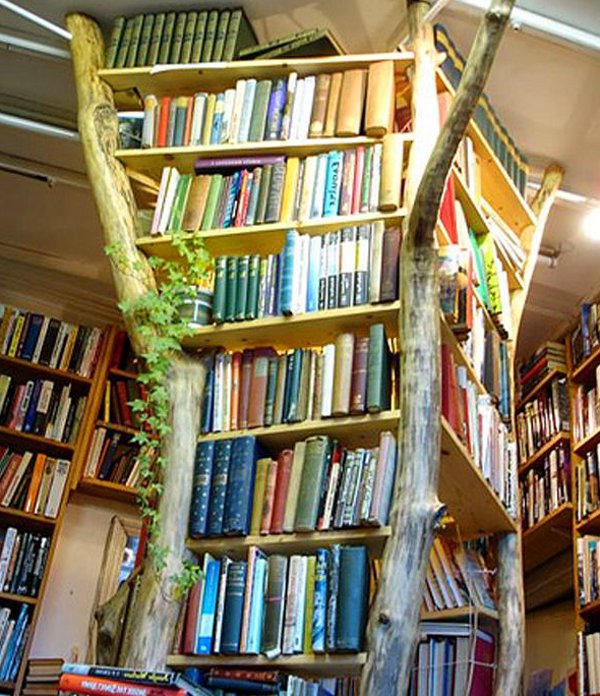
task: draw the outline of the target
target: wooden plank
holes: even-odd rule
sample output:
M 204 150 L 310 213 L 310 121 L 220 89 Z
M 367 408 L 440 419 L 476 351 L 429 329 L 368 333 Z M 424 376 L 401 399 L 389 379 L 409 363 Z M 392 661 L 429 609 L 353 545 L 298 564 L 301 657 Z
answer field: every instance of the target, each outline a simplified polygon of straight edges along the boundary
M 23 603 L 32 605 L 36 604 L 38 600 L 34 597 L 15 594 L 10 593 L 6 592 L 0 592 L 0 602 L 4 601 L 18 603 Z
M 433 611 L 423 611 L 421 614 L 421 621 L 467 621 L 471 623 L 475 622 L 479 619 L 484 619 L 490 621 L 498 621 L 498 614 L 497 610 L 489 609 L 485 607 L 465 606 L 456 608 Z
M 137 372 L 128 371 L 115 368 L 109 368 L 108 373 L 109 377 L 114 377 L 122 379 L 130 379 L 137 380 L 138 374 Z
M 53 379 L 62 382 L 72 382 L 76 384 L 88 386 L 92 384 L 92 379 L 71 372 L 53 368 L 22 359 L 0 354 L 0 367 L 3 371 L 9 369 L 12 374 L 21 375 L 23 374 L 41 376 L 48 379 Z
M 584 457 L 586 452 L 587 452 L 597 445 L 600 441 L 600 427 L 593 432 L 589 435 L 573 445 L 573 452 L 579 456 Z
M 584 607 L 579 607 L 579 613 L 580 617 L 586 621 L 589 621 L 593 619 L 597 619 L 600 615 L 600 599 L 599 599 L 582 606 Z
M 571 381 L 579 384 L 586 383 L 600 362 L 600 345 L 594 349 L 590 355 L 581 362 L 578 366 L 574 367 L 571 376 Z
M 548 454 L 552 450 L 562 442 L 570 440 L 570 433 L 562 431 L 554 435 L 554 436 L 523 463 L 519 465 L 519 474 L 522 475 L 526 474 L 531 468 L 533 468 L 543 460 Z
M 573 568 L 573 555 L 571 550 L 567 549 L 531 571 L 525 575 L 525 604 L 528 612 L 554 603 L 573 596 L 574 581 Z
M 600 534 L 600 508 L 599 508 L 583 519 L 576 524 L 577 533 L 581 535 L 588 534 Z
M 53 440 L 29 433 L 21 432 L 4 426 L 0 426 L 0 443 L 14 443 L 21 446 L 61 457 L 71 457 L 74 451 L 74 445 Z
M 131 504 L 136 504 L 137 497 L 137 493 L 136 489 L 119 483 L 87 477 L 83 477 L 79 482 L 76 491 L 104 499 L 115 500 Z
M 566 549 L 572 547 L 572 530 L 573 504 L 568 501 L 552 512 L 535 525 L 523 532 L 522 540 L 524 571 L 528 572 L 539 566 Z
M 56 524 L 56 519 L 52 518 L 48 518 L 28 512 L 5 507 L 0 507 L 0 523 L 4 526 L 5 524 L 12 525 L 26 526 L 28 528 L 33 528 L 48 533 L 49 529 Z
M 138 429 L 123 425 L 105 421 L 101 420 L 96 420 L 96 427 L 103 427 L 109 430 L 133 436 L 137 435 L 140 431 Z
M 520 399 L 516 406 L 515 411 L 518 412 L 530 401 L 535 397 L 552 381 L 557 377 L 566 376 L 566 371 L 564 370 L 552 369 L 545 377 Z

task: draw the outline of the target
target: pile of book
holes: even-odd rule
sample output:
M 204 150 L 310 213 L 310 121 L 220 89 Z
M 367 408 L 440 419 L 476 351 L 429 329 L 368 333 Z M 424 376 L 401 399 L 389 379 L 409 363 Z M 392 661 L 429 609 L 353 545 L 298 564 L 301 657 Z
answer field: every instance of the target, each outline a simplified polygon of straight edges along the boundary
M 443 694 L 450 696 L 487 696 L 492 694 L 495 668 L 495 641 L 493 635 L 480 629 L 476 629 L 468 623 L 438 622 L 427 621 L 420 624 L 422 638 L 418 646 L 409 696 Z
M 294 675 L 287 675 L 281 672 L 268 670 L 240 669 L 215 667 L 208 670 L 203 680 L 204 685 L 214 689 L 216 694 L 223 693 L 270 693 L 282 696 L 358 696 L 360 685 L 360 677 L 325 678 L 317 680 L 312 680 Z
M 600 631 L 585 633 L 581 632 L 577 633 L 578 645 L 577 653 L 579 670 L 578 671 L 578 679 L 581 680 L 581 689 L 580 693 L 591 694 L 595 694 L 600 693 Z
M 212 319 L 217 323 L 254 319 L 272 316 L 298 314 L 396 300 L 398 295 L 398 273 L 400 230 L 396 227 L 385 228 L 382 221 L 373 224 L 345 228 L 318 236 L 311 236 L 291 230 L 286 233 L 286 243 L 281 253 L 268 255 L 218 256 L 215 261 Z
M 479 100 L 474 116 L 475 122 L 507 174 L 524 197 L 527 187 L 527 177 L 529 169 L 527 158 L 518 148 L 492 107 L 489 98 L 484 93 Z M 446 29 L 441 25 L 437 24 L 434 28 L 434 33 L 436 48 L 446 57 L 440 67 L 455 90 L 458 86 L 466 63 L 450 38 Z
M 219 93 L 198 92 L 192 96 L 166 96 L 159 98 L 151 94 L 144 97 L 144 117 L 141 143 L 143 147 L 199 146 L 278 140 L 287 141 L 302 141 L 310 138 L 359 136 L 363 127 L 367 134 L 381 136 L 392 131 L 391 112 L 394 84 L 394 66 L 392 61 L 373 64 L 369 69 L 357 69 L 301 77 L 293 70 L 287 77 L 259 80 L 252 78 L 238 79 L 234 86 Z
M 68 477 L 70 464 L 68 460 L 54 458 L 41 453 L 35 454 L 29 451 L 17 452 L 6 446 L 0 446 L 0 506 L 53 518 L 57 516 L 61 501 Z
M 24 684 L 22 692 L 23 696 L 56 696 L 58 692 L 58 684 L 62 665 L 64 661 L 60 658 L 34 658 L 29 660 Z
M 19 671 L 23 654 L 28 641 L 30 630 L 30 607 L 26 604 L 17 605 L 13 604 L 7 605 L 0 603 L 0 682 L 11 682 L 15 681 Z
M 580 305 L 580 322 L 571 335 L 570 341 L 571 345 L 572 364 L 575 367 L 586 358 L 590 356 L 595 349 L 600 345 L 600 321 L 598 309 L 600 303 L 596 302 L 589 303 L 585 302 Z
M 356 336 L 351 333 L 340 333 L 334 342 L 319 348 L 296 348 L 280 354 L 271 348 L 257 348 L 234 352 L 207 352 L 204 357 L 207 373 L 203 397 L 201 432 L 225 432 L 339 416 L 357 415 L 382 412 L 397 405 L 396 384 L 391 384 L 397 367 L 389 347 L 383 323 L 369 326 L 368 336 Z
M 200 654 L 262 654 L 271 659 L 281 655 L 306 654 L 332 652 L 359 652 L 363 646 L 369 596 L 369 561 L 366 547 L 333 545 L 329 548 L 318 548 L 315 555 L 266 555 L 256 546 L 250 547 L 247 561 L 235 561 L 224 555 L 220 560 L 205 554 L 203 579 L 190 591 L 180 652 Z
M 88 452 L 84 473 L 85 478 L 95 478 L 121 484 L 130 487 L 135 487 L 138 482 L 140 470 L 140 462 L 138 458 L 139 450 L 139 445 L 132 441 L 132 434 L 111 431 L 110 426 L 98 425 L 95 430 Z
M 391 432 L 382 432 L 378 448 L 349 450 L 327 436 L 314 436 L 296 443 L 293 449 L 284 449 L 274 458 L 261 456 L 254 436 L 245 436 L 229 440 L 201 441 L 197 449 L 189 529 L 191 537 L 258 534 L 275 534 L 365 526 L 378 526 L 387 524 L 396 467 L 396 442 Z
M 574 473 L 575 477 L 575 496 L 577 521 L 582 520 L 600 507 L 600 443 L 594 447 L 587 450 L 583 456 L 585 460 L 580 462 L 576 465 Z
M 106 384 L 104 396 L 104 401 L 101 413 L 101 418 L 104 422 L 121 425 L 126 427 L 139 429 L 140 425 L 140 416 L 139 412 L 131 407 L 131 403 L 140 400 L 146 401 L 146 388 L 144 384 L 140 384 L 134 379 L 109 379 Z
M 577 562 L 578 564 L 579 594 L 578 600 L 580 608 L 594 601 L 600 600 L 600 555 L 599 551 L 600 537 L 591 535 L 585 535 L 576 539 Z
M 5 306 L 0 304 L 0 354 L 6 355 L 49 367 L 71 372 L 87 378 L 91 377 L 101 352 L 103 337 L 101 330 L 97 328 L 78 326 L 55 319 Z
M 600 376 L 600 366 L 598 366 L 592 375 L 585 384 L 577 384 L 572 400 L 573 422 L 573 435 L 576 442 L 580 441 L 596 432 L 600 426 L 600 388 L 598 388 Z
M 14 527 L 0 529 L 0 590 L 11 594 L 32 597 L 36 597 L 41 583 L 50 545 L 50 538 L 42 534 L 30 532 L 20 532 Z
M 559 433 L 570 431 L 568 388 L 566 376 L 558 375 L 537 394 L 535 398 L 526 403 L 522 409 L 517 415 L 516 430 L 519 452 L 519 463 L 521 464 L 531 457 L 546 443 Z M 577 419 L 574 419 L 575 433 L 576 440 L 581 433 L 577 430 Z
M 521 497 L 522 513 L 521 518 L 524 530 L 531 527 L 555 510 L 571 499 L 570 490 L 570 450 L 568 442 L 561 442 L 530 470 L 521 481 Z M 596 484 L 595 498 L 598 493 Z
M 531 392 L 538 383 L 554 370 L 560 371 L 566 374 L 565 346 L 560 343 L 547 341 L 543 344 L 540 349 L 533 354 L 529 359 L 519 366 L 519 384 L 522 399 L 526 398 L 527 394 Z
M 233 9 L 204 9 L 199 11 L 147 13 L 127 18 L 120 16 L 115 19 L 107 47 L 105 64 L 107 68 L 133 67 L 146 65 L 230 61 L 237 57 L 242 49 L 257 45 L 256 37 L 251 25 L 241 8 Z
M 424 609 L 429 612 L 471 606 L 495 609 L 495 603 L 492 597 L 492 591 L 489 581 L 489 573 L 481 554 L 439 535 L 434 540 L 426 581 L 424 596 Z
M 13 430 L 36 435 L 61 442 L 72 444 L 76 441 L 87 400 L 86 396 L 72 393 L 72 383 L 62 384 L 49 379 L 19 380 L 9 374 L 0 374 L 0 424 Z

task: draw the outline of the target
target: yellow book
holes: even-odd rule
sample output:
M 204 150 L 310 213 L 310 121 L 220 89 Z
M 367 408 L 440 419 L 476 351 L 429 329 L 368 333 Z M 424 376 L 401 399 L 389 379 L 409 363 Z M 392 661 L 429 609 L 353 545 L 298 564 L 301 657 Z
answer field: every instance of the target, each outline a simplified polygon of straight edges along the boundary
M 267 457 L 258 460 L 256 467 L 256 476 L 252 509 L 250 527 L 250 535 L 256 535 L 260 534 L 260 529 L 263 507 L 267 475 L 268 470 L 271 459 Z
M 111 382 L 107 380 L 105 389 L 103 407 L 103 416 L 102 420 L 105 422 L 110 422 L 110 407 L 111 387 Z
M 7 353 L 8 357 L 15 357 L 19 343 L 25 320 L 25 315 L 20 313 L 16 320 L 15 326 Z
M 314 592 L 315 578 L 316 556 L 309 556 L 307 560 L 306 593 L 306 599 L 305 612 L 303 654 L 313 654 L 312 643 L 312 627 L 314 608 Z
M 296 192 L 298 183 L 299 167 L 300 162 L 298 157 L 289 157 L 286 163 L 285 175 L 283 188 L 281 210 L 280 220 L 283 222 L 290 222 L 294 220 L 294 206 L 296 198 Z
M 202 145 L 209 145 L 210 143 L 213 120 L 216 102 L 216 94 L 213 93 L 208 95 L 206 106 L 206 110 L 202 133 Z
M 70 363 L 74 348 L 76 338 L 80 327 L 72 326 L 69 329 L 69 335 L 67 339 L 61 360 L 59 365 L 59 369 L 63 370 L 67 370 Z

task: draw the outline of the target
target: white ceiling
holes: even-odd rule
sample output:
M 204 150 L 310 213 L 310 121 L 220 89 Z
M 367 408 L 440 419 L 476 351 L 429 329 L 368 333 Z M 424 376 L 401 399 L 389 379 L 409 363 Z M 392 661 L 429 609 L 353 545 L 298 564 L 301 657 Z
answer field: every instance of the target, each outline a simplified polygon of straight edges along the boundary
M 108 266 L 103 256 L 101 236 L 90 192 L 58 183 L 51 189 L 44 183 L 0 172 L 0 281 L 1 299 L 35 307 L 40 297 L 73 318 L 108 320 L 116 317 Z M 536 168 L 556 159 L 567 169 L 563 188 L 600 199 L 600 56 L 510 29 L 504 39 L 487 88 L 496 110 Z M 350 53 L 393 49 L 404 33 L 405 0 L 250 0 L 243 4 L 260 40 L 311 26 L 329 26 Z M 600 278 L 597 271 L 598 247 L 581 236 L 582 207 L 555 206 L 543 243 L 564 250 L 556 269 L 537 267 L 531 301 L 527 308 L 520 350 L 526 353 L 575 313 L 578 299 L 600 289 Z M 74 123 L 76 106 L 70 63 L 0 50 L 0 111 L 32 111 L 60 124 Z M 85 171 L 79 145 L 0 126 L 0 153 L 22 157 L 79 172 Z M 55 0 L 51 3 L 23 0 L 19 4 L 61 25 L 66 12 L 80 10 L 96 17 L 107 32 L 115 15 L 164 9 L 165 1 L 120 0 Z M 600 5 L 598 0 L 519 0 L 518 5 L 600 35 Z M 466 55 L 476 26 L 477 15 L 453 1 L 441 17 L 462 52 Z M 0 27 L 37 34 L 47 43 L 65 44 L 0 8 Z M 176 9 L 232 3 L 179 1 Z

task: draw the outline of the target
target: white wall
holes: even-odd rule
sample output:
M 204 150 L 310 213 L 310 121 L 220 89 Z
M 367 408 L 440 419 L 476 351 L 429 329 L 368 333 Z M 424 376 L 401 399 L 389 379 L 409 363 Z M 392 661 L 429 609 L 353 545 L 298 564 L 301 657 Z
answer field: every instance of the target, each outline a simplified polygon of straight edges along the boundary
M 90 616 L 96 592 L 96 585 L 100 572 L 105 545 L 112 517 L 116 514 L 128 524 L 137 524 L 134 508 L 78 494 L 72 498 L 67 507 L 51 569 L 31 650 L 30 657 L 62 657 L 67 660 L 85 660 L 87 648 Z

